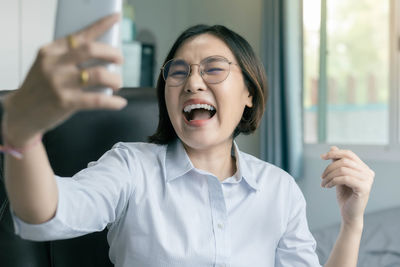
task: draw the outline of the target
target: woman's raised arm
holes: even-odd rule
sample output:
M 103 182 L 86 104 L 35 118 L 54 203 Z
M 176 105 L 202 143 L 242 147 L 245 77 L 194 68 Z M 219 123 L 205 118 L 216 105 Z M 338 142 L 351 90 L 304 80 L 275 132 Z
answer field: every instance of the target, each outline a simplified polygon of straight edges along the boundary
M 34 63 L 21 87 L 6 97 L 3 102 L 4 111 L 2 128 L 3 134 L 3 141 L 8 149 L 22 152 L 22 159 L 7 153 L 5 157 L 5 178 L 6 186 L 11 205 L 16 215 L 28 223 L 41 223 L 49 220 L 55 215 L 58 198 L 58 192 L 53 171 L 49 163 L 47 155 L 41 140 L 42 134 L 61 123 L 78 110 L 89 109 L 122 109 L 126 104 L 126 100 L 118 96 L 109 96 L 100 93 L 86 92 L 82 89 L 87 86 L 98 85 L 109 87 L 117 91 L 121 85 L 121 79 L 120 75 L 110 72 L 103 66 L 95 66 L 83 70 L 79 67 L 82 63 L 91 59 L 100 59 L 116 64 L 122 64 L 122 56 L 118 49 L 96 41 L 97 38 L 119 20 L 119 15 L 115 14 L 104 18 L 77 33 L 66 38 L 60 39 L 41 48 Z

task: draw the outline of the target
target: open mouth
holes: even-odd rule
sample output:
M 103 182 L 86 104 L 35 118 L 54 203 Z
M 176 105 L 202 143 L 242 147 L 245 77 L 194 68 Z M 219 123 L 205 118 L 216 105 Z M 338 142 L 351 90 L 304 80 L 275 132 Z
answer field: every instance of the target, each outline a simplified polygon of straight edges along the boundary
M 207 120 L 212 118 L 216 113 L 216 108 L 208 104 L 192 104 L 184 107 L 183 112 L 183 113 L 185 117 L 188 122 L 199 120 Z

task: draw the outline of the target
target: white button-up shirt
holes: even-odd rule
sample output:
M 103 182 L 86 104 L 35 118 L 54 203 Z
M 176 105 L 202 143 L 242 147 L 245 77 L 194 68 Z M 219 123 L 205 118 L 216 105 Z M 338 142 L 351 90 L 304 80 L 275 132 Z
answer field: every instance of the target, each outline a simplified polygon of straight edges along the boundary
M 55 217 L 44 224 L 28 225 L 14 215 L 15 232 L 23 238 L 39 241 L 70 238 L 101 230 L 108 226 L 109 257 L 116 267 L 197 267 L 212 266 L 216 267 L 273 266 L 320 266 L 315 251 L 316 244 L 307 226 L 304 197 L 292 177 L 282 170 L 272 165 L 240 151 L 234 146 L 237 168 L 237 174 L 221 182 L 213 174 L 194 168 L 181 142 L 177 140 L 169 145 L 159 145 L 144 143 L 118 143 L 98 160 L 71 178 L 56 177 L 59 191 L 59 200 Z

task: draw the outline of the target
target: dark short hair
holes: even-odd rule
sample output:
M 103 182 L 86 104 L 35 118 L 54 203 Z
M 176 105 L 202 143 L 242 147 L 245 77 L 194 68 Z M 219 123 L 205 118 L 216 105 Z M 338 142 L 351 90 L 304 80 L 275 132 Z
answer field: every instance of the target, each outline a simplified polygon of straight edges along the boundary
M 174 57 L 177 51 L 187 39 L 203 34 L 210 34 L 215 36 L 222 40 L 230 49 L 234 55 L 242 71 L 245 84 L 249 92 L 252 97 L 253 107 L 245 107 L 241 120 L 233 132 L 234 138 L 241 133 L 245 134 L 249 134 L 255 131 L 259 125 L 264 111 L 267 98 L 267 92 L 266 75 L 263 66 L 250 45 L 243 37 L 224 26 L 218 25 L 210 26 L 201 24 L 189 28 L 182 33 L 176 40 L 168 54 L 163 64 Z M 165 81 L 160 70 L 157 85 L 157 92 L 159 111 L 159 123 L 155 134 L 149 137 L 150 142 L 158 144 L 167 144 L 178 137 L 173 127 L 168 114 L 165 101 Z

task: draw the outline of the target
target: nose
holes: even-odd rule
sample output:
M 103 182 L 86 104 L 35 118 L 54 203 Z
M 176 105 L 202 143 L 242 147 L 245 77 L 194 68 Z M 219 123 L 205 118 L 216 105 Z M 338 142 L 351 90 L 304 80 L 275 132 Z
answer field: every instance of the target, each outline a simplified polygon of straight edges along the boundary
M 190 72 L 185 83 L 185 92 L 190 93 L 194 93 L 198 91 L 202 91 L 206 90 L 207 86 L 204 81 L 201 75 L 200 74 L 200 66 L 197 64 L 194 64 L 190 65 Z

